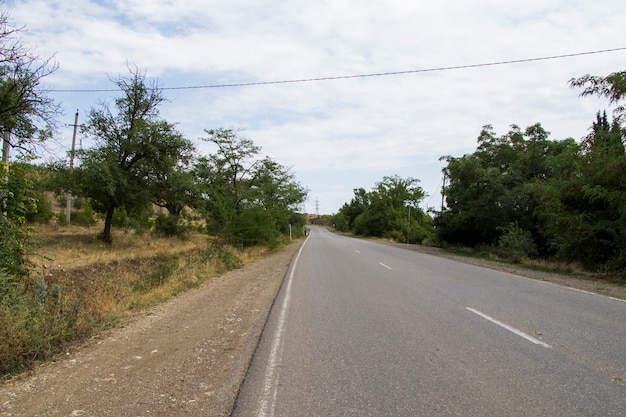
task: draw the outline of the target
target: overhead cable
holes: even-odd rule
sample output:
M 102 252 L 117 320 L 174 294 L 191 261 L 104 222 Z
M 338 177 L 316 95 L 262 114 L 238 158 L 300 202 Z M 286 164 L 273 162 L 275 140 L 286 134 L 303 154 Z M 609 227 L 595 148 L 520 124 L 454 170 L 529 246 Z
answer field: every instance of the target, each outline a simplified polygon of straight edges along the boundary
M 188 86 L 162 87 L 161 90 L 182 90 L 201 89 L 224 88 L 255 86 L 281 84 L 317 82 L 322 81 L 340 80 L 360 78 L 392 76 L 421 73 L 436 72 L 484 67 L 515 64 L 558 59 L 613 52 L 622 51 L 626 50 L 626 47 L 557 55 L 522 59 L 473 64 L 410 70 L 363 74 L 309 78 L 285 80 L 266 81 L 220 84 Z M 53 89 L 49 92 L 78 93 L 101 92 L 112 92 L 119 91 L 119 89 L 63 89 L 55 90 Z

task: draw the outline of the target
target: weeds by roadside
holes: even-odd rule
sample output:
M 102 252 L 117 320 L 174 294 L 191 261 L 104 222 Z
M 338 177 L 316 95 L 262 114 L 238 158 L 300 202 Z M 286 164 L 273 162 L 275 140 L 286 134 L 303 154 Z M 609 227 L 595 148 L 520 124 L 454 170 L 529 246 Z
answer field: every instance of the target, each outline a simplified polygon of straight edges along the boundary
M 211 243 L 206 234 L 190 233 L 185 239 L 157 237 L 149 234 L 139 235 L 117 231 L 113 245 L 104 245 L 96 240 L 96 229 L 47 225 L 38 227 L 35 233 L 36 248 L 30 260 L 32 264 L 29 276 L 17 282 L 7 274 L 0 274 L 0 379 L 28 369 L 35 363 L 61 352 L 69 345 L 122 322 L 137 311 L 160 303 L 188 289 L 198 286 L 207 280 L 267 254 L 268 249 L 258 248 L 243 249 Z

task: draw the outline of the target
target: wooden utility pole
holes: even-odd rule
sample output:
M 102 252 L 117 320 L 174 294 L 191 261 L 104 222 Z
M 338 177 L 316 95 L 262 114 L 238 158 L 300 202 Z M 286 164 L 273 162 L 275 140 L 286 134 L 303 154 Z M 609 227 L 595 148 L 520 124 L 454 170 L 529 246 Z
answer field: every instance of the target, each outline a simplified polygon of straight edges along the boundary
M 9 171 L 10 149 L 10 131 L 8 130 L 3 132 L 2 162 L 6 166 L 3 176 L 3 188 L 7 188 L 8 192 Z M 0 194 L 0 198 L 2 201 L 2 213 L 3 217 L 7 218 L 7 203 L 6 198 L 7 194 L 4 190 Z
M 71 151 L 70 156 L 70 173 L 73 169 L 75 153 L 75 147 L 77 131 L 78 123 L 79 111 L 78 113 L 78 109 L 75 115 L 75 120 L 73 126 L 73 134 Z M 71 191 L 67 191 L 66 210 L 66 221 L 67 225 L 70 225 L 71 219 L 71 208 L 72 196 Z

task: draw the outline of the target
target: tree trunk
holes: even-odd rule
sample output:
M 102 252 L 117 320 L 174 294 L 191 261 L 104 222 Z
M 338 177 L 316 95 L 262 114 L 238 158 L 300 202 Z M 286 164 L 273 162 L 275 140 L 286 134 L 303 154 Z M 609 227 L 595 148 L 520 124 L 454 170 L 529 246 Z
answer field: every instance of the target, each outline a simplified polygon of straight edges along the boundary
M 98 239 L 106 243 L 112 244 L 111 228 L 112 224 L 113 214 L 116 206 L 109 206 L 107 209 L 104 228 L 103 232 L 98 236 Z

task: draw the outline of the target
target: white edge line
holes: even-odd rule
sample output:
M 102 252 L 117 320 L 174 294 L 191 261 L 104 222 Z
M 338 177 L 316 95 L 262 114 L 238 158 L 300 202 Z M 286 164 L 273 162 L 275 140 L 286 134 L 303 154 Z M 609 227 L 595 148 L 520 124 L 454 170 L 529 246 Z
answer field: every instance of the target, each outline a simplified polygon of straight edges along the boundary
M 607 297 L 610 299 L 616 301 L 623 302 L 621 303 L 626 303 L 626 300 L 624 299 L 614 297 L 610 296 Z
M 291 270 L 285 291 L 285 296 L 279 313 L 276 331 L 272 342 L 266 370 L 261 394 L 259 398 L 257 409 L 257 416 L 262 417 L 272 417 L 274 414 L 277 392 L 278 372 L 282 358 L 282 349 L 286 325 L 287 313 L 289 308 L 291 296 L 291 286 L 299 258 L 302 251 L 308 240 L 308 236 L 299 250 L 293 263 L 291 266 Z
M 525 333 L 515 328 L 497 320 L 475 309 L 466 306 L 466 309 L 503 328 L 531 342 L 546 348 L 552 348 L 552 346 Z
M 603 297 L 606 297 L 612 300 L 617 301 L 624 303 L 626 303 L 626 300 L 623 299 L 601 294 L 586 290 L 579 289 L 574 287 L 567 286 L 556 284 L 549 282 L 545 282 L 545 283 L 564 288 L 581 293 L 591 295 Z M 540 281 L 543 282 L 545 281 Z
M 513 273 L 507 273 L 519 278 L 535 282 L 569 290 L 585 294 L 611 299 L 611 300 L 626 303 L 626 299 L 611 296 L 599 293 L 581 289 L 563 284 L 554 283 L 554 282 L 540 280 Z
M 388 266 L 383 263 L 379 262 L 379 266 L 380 265 L 387 269 L 392 270 L 392 268 Z

